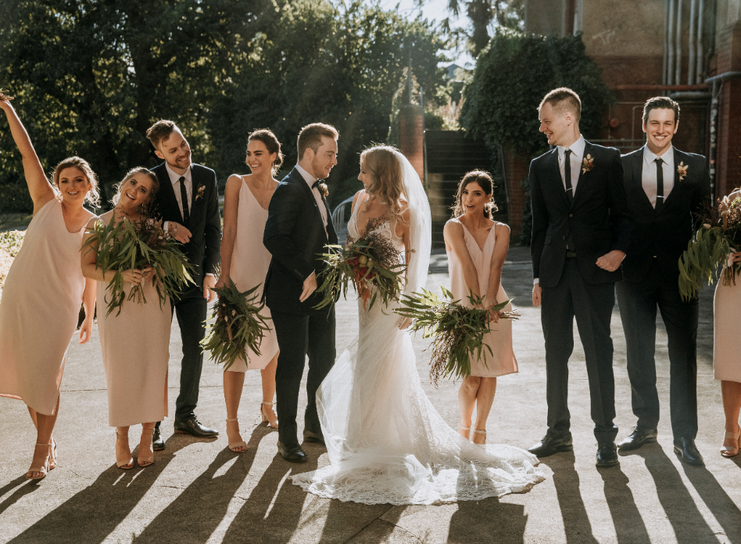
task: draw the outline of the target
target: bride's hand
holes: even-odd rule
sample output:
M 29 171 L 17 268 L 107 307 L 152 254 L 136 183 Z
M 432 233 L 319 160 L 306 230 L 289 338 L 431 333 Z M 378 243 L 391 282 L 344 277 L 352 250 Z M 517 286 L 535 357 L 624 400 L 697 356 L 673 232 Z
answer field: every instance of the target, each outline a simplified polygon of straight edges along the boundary
M 412 319 L 408 317 L 400 317 L 397 322 L 397 325 L 400 330 L 404 330 L 408 328 L 411 325 Z

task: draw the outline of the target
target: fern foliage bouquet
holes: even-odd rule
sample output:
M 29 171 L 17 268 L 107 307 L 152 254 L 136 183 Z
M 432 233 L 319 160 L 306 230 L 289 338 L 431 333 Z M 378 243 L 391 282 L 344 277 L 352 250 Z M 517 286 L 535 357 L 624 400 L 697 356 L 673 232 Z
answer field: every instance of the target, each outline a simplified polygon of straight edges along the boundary
M 719 270 L 723 270 L 722 279 L 724 285 L 736 285 L 736 277 L 741 271 L 741 263 L 730 263 L 724 267 L 731 253 L 741 251 L 741 192 L 737 191 L 721 200 L 714 206 L 708 204 L 699 217 L 699 225 L 678 263 L 679 267 L 679 291 L 683 299 L 687 301 L 697 296 L 704 283 L 712 284 Z
M 201 342 L 201 346 L 204 352 L 209 351 L 215 363 L 224 365 L 224 370 L 228 370 L 239 357 L 248 362 L 247 348 L 259 356 L 261 343 L 265 333 L 269 328 L 267 320 L 260 312 L 264 308 L 264 304 L 258 300 L 258 296 L 255 292 L 261 284 L 241 293 L 231 279 L 228 286 L 214 290 L 218 296 L 218 301 L 213 308 L 213 324 L 207 324 L 208 332 L 206 337 Z
M 160 223 L 151 218 L 143 218 L 137 222 L 126 218 L 116 223 L 115 212 L 108 225 L 99 220 L 95 226 L 87 229 L 88 238 L 83 246 L 82 251 L 97 251 L 96 264 L 104 273 L 115 269 L 115 276 L 109 283 L 105 298 L 108 309 L 106 316 L 116 309 L 119 316 L 124 300 L 141 304 L 146 303 L 143 284 L 132 285 L 127 297 L 122 272 L 126 270 L 152 268 L 152 283 L 156 290 L 161 306 L 169 299 L 178 295 L 193 281 L 192 277 L 193 267 L 181 247 L 181 243 L 162 230 Z
M 341 294 L 346 300 L 349 284 L 353 284 L 366 310 L 370 310 L 379 296 L 383 305 L 387 306 L 392 300 L 398 300 L 404 286 L 404 274 L 406 267 L 391 239 L 383 235 L 378 229 L 382 220 L 371 220 L 368 223 L 365 236 L 356 241 L 349 237 L 346 246 L 327 245 L 328 252 L 321 255 L 326 265 L 319 279 L 320 285 L 316 291 L 324 294 L 322 301 L 314 307 L 320 309 L 333 304 Z
M 400 316 L 413 319 L 409 329 L 413 331 L 422 331 L 425 338 L 434 337 L 430 366 L 430 379 L 436 387 L 442 377 L 465 378 L 471 375 L 471 358 L 481 359 L 485 350 L 492 354 L 491 347 L 484 343 L 484 335 L 490 331 L 490 311 L 499 312 L 499 319 L 517 319 L 520 315 L 515 311 L 502 311 L 511 300 L 505 301 L 488 309 L 481 308 L 483 298 L 470 293 L 468 297 L 473 307 L 469 308 L 460 304 L 460 300 L 455 300 L 451 292 L 441 286 L 444 297 L 443 301 L 433 293 L 423 288 L 421 294 L 403 295 L 401 302 L 402 306 L 394 310 Z

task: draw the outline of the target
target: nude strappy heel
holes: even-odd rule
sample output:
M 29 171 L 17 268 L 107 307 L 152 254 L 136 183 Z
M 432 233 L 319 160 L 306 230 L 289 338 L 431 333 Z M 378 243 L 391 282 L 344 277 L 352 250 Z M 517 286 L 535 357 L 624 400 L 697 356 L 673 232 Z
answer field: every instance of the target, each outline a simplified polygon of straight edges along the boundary
M 732 439 L 736 440 L 736 447 L 722 446 L 720 450 L 720 454 L 724 457 L 728 457 L 727 458 L 736 456 L 739 452 L 739 440 L 741 437 L 741 429 L 735 433 L 733 432 L 726 432 L 724 439 Z
M 50 464 L 49 455 L 48 451 L 51 446 L 51 442 L 46 444 L 36 444 L 35 447 L 43 447 L 47 449 L 47 455 L 45 459 L 44 465 L 40 467 L 32 467 L 28 470 L 26 474 L 26 478 L 30 480 L 40 480 L 46 477 L 50 468 Z M 36 476 L 32 476 L 33 473 L 41 474 Z
M 478 429 L 473 431 L 474 435 L 473 440 L 472 440 L 475 444 L 484 445 L 486 442 L 486 434 L 487 434 L 486 430 L 478 430 Z M 481 442 L 476 441 L 476 437 L 477 434 L 482 435 Z
M 247 444 L 243 441 L 228 444 L 229 449 L 233 452 L 238 453 L 244 453 L 247 449 Z M 226 421 L 227 423 L 232 422 L 238 422 L 238 418 L 227 418 Z
M 141 438 L 139 448 L 139 454 L 137 458 L 137 462 L 140 467 L 146 467 L 152 465 L 154 462 L 154 454 L 152 442 L 154 432 L 154 428 L 149 429 L 142 429 Z M 149 437 L 149 450 L 148 450 L 150 454 L 146 458 L 142 457 L 142 446 L 144 439 L 147 434 Z
M 262 402 L 260 408 L 262 418 L 262 422 L 268 422 L 269 427 L 277 429 L 278 427 L 278 419 L 270 420 L 265 410 L 264 406 L 269 406 L 272 408 L 275 404 L 271 402 Z
M 116 466 L 123 470 L 131 470 L 134 466 L 134 461 L 129 451 L 128 457 L 128 461 L 120 461 L 118 458 L 118 453 L 116 450 Z M 125 436 L 128 438 L 128 434 L 119 434 L 116 428 L 116 445 L 118 445 L 119 438 Z
M 459 426 L 459 428 L 458 433 L 462 436 L 467 439 L 469 439 L 470 427 Z

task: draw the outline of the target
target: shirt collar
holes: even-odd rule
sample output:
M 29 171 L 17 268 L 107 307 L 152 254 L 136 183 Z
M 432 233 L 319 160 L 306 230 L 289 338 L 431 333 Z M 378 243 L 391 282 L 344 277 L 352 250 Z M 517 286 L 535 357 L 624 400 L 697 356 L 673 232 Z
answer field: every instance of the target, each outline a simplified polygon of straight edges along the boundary
M 192 166 L 189 166 L 185 173 L 181 175 L 173 171 L 170 167 L 168 163 L 165 163 L 166 170 L 170 179 L 170 180 L 173 185 L 177 183 L 181 177 L 183 177 L 192 183 Z
M 565 150 L 567 149 L 571 150 L 576 158 L 580 159 L 583 157 L 586 143 L 582 135 L 580 135 L 578 139 L 568 147 L 560 146 L 558 148 L 559 159 L 563 158 Z
M 308 184 L 311 189 L 311 187 L 317 179 L 309 173 L 297 163 L 296 168 L 299 173 L 307 184 Z
M 643 153 L 644 165 L 649 166 L 656 160 L 654 159 L 660 158 L 667 164 L 672 165 L 674 158 L 674 149 L 672 144 L 660 157 L 651 151 L 647 145 L 645 145 Z

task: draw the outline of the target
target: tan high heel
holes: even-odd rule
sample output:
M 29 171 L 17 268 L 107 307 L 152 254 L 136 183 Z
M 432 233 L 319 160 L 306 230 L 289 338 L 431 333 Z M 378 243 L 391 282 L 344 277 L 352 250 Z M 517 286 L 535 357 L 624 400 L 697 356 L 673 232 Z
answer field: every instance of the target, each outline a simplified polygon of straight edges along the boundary
M 270 406 L 271 410 L 275 403 L 269 402 L 262 402 L 260 408 L 262 418 L 262 422 L 268 422 L 268 426 L 272 428 L 278 429 L 278 419 L 270 420 L 268 415 L 266 413 L 264 406 Z
M 741 429 L 735 433 L 731 432 L 725 432 L 725 439 L 732 439 L 736 440 L 736 447 L 722 446 L 720 450 L 720 454 L 724 457 L 730 458 L 736 456 L 739 452 L 739 440 L 741 437 Z
M 473 431 L 474 435 L 472 442 L 479 445 L 485 445 L 486 443 L 486 434 L 487 434 L 486 430 L 479 430 L 477 429 Z M 479 442 L 477 439 L 477 434 L 479 435 L 483 435 L 483 436 Z
M 142 431 L 139 448 L 139 453 L 137 458 L 137 462 L 140 467 L 146 467 L 152 465 L 154 462 L 154 454 L 152 440 L 153 440 L 154 428 L 149 429 L 142 429 Z M 146 457 L 142 457 L 142 453 L 143 449 L 142 446 L 144 443 L 144 438 L 148 435 L 149 437 L 149 446 L 148 451 L 149 455 Z
M 51 442 L 49 445 L 50 452 L 49 465 L 49 470 L 54 469 L 57 465 L 57 444 L 55 440 L 51 437 Z
M 462 426 L 459 426 L 458 434 L 459 434 L 466 439 L 469 439 L 470 431 L 470 426 L 466 427 Z
M 117 428 L 116 431 L 116 466 L 123 470 L 131 470 L 134 466 L 134 461 L 132 457 L 129 449 L 128 457 L 128 461 L 120 461 L 118 457 L 118 447 L 119 439 L 125 435 L 128 440 L 128 434 L 119 434 Z
M 26 474 L 26 478 L 30 480 L 40 480 L 46 477 L 47 474 L 50 468 L 49 454 L 47 450 L 47 454 L 43 466 L 39 467 L 32 467 L 28 470 Z M 43 447 L 48 449 L 51 447 L 51 443 L 47 444 L 36 444 L 35 448 L 39 447 Z M 40 474 L 36 476 L 32 476 L 33 473 L 37 473 Z
M 247 449 L 247 444 L 243 441 L 232 443 L 227 444 L 229 448 L 232 452 L 239 453 L 244 453 Z M 232 422 L 238 422 L 238 418 L 227 418 L 226 421 L 227 423 Z M 241 439 L 241 433 L 240 436 Z

